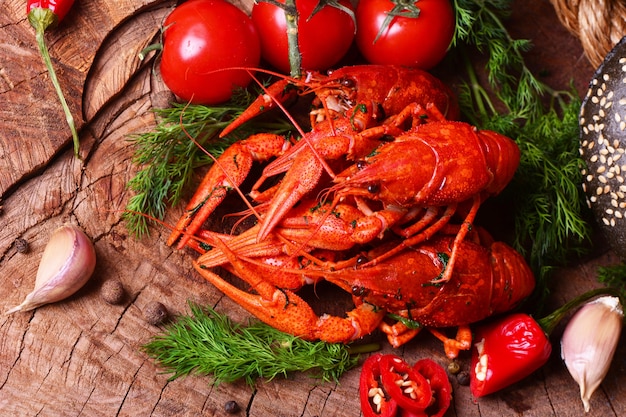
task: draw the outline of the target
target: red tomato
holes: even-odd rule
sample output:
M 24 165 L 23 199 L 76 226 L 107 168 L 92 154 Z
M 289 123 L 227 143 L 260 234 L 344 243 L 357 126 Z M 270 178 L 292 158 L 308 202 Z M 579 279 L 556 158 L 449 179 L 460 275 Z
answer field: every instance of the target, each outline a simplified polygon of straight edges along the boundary
M 212 105 L 226 101 L 231 97 L 234 87 L 247 87 L 252 77 L 243 69 L 220 70 L 236 67 L 258 68 L 260 60 L 260 44 L 256 30 L 250 18 L 241 10 L 224 0 L 192 0 L 184 3 L 174 9 L 164 22 L 163 45 L 160 67 L 162 78 L 169 89 L 181 99 L 192 103 Z
M 356 42 L 359 50 L 367 61 L 374 64 L 389 64 L 420 68 L 426 70 L 432 68 L 443 59 L 451 42 L 455 28 L 455 15 L 450 0 L 416 0 L 412 3 L 400 0 L 360 0 L 356 10 L 357 28 Z M 396 12 L 419 9 L 418 17 L 391 16 L 387 14 L 395 7 Z M 389 16 L 388 27 L 385 28 L 385 19 Z M 409 3 L 408 8 L 402 5 Z
M 296 4 L 298 11 L 298 41 L 301 57 L 301 65 L 304 70 L 325 70 L 338 63 L 348 51 L 354 39 L 355 28 L 353 19 L 348 13 L 332 6 L 325 6 L 311 17 L 313 10 L 320 0 L 297 0 Z M 258 30 L 261 42 L 262 58 L 280 71 L 286 73 L 290 73 L 290 65 L 288 51 L 287 24 L 284 10 L 277 6 L 261 1 L 254 4 L 251 15 L 252 19 Z M 338 0 L 341 5 L 353 10 L 351 3 L 347 0 Z M 284 0 L 277 0 L 283 4 Z

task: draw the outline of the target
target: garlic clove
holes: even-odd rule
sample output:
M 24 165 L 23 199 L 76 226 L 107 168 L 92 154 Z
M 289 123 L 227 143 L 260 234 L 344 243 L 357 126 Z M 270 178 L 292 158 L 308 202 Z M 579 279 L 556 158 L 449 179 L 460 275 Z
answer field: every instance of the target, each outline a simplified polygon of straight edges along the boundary
M 591 396 L 599 386 L 608 372 L 612 360 L 619 340 L 622 327 L 624 314 L 618 297 L 604 296 L 586 304 L 572 317 L 566 327 L 561 340 L 561 355 L 571 376 L 579 385 L 581 398 L 585 412 L 589 412 Z
M 42 305 L 63 300 L 78 291 L 88 280 L 95 270 L 96 258 L 95 250 L 91 241 L 80 228 L 72 225 L 64 225 L 54 231 L 44 250 L 37 273 L 34 290 L 26 296 L 21 304 L 9 310 L 5 314 L 10 314 L 20 311 L 27 311 L 32 310 Z

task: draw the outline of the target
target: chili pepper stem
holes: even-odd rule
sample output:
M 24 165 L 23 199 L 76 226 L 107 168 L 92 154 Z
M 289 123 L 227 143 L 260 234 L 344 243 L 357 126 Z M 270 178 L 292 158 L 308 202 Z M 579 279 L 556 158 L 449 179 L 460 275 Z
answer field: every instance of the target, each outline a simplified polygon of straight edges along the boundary
M 74 152 L 75 156 L 80 159 L 79 150 L 79 139 L 75 125 L 75 122 L 61 88 L 49 54 L 44 35 L 46 29 L 57 23 L 57 17 L 51 10 L 39 7 L 32 9 L 28 15 L 28 19 L 31 25 L 35 29 L 36 39 L 40 53 L 47 68 L 51 80 L 56 91 L 65 114 L 67 122 L 71 132 L 73 140 Z
M 571 300 L 550 314 L 536 321 L 548 336 L 549 336 L 563 317 L 573 309 L 583 304 L 594 297 L 602 295 L 613 295 L 621 299 L 619 291 L 613 288 L 607 287 L 603 288 L 599 288 L 588 291 Z

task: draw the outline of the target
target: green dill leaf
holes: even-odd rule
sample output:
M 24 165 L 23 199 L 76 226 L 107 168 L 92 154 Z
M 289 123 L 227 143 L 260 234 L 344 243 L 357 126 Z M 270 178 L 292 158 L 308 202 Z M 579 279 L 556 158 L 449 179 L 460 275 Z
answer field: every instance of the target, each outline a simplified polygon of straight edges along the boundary
M 357 365 L 359 357 L 351 355 L 347 345 L 322 342 L 310 342 L 279 331 L 264 323 L 257 321 L 242 325 L 232 322 L 227 315 L 221 314 L 209 307 L 203 308 L 190 302 L 191 316 L 183 316 L 178 319 L 143 347 L 144 351 L 168 372 L 172 373 L 171 379 L 192 374 L 213 376 L 215 384 L 243 379 L 252 386 L 257 378 L 271 380 L 278 376 L 286 377 L 289 373 L 310 371 L 325 381 L 337 381 L 343 373 Z
M 470 46 L 487 56 L 487 86 L 480 85 L 470 58 L 464 55 L 468 77 L 467 84 L 461 86 L 458 96 L 463 115 L 478 128 L 493 130 L 512 138 L 517 142 L 521 152 L 520 164 L 515 176 L 499 198 L 510 199 L 513 203 L 515 230 L 513 246 L 526 256 L 538 282 L 534 302 L 540 309 L 548 292 L 548 279 L 554 268 L 583 253 L 591 241 L 591 228 L 586 220 L 589 216 L 582 187 L 582 176 L 580 169 L 584 165 L 579 153 L 579 130 L 578 119 L 581 103 L 577 92 L 555 91 L 540 81 L 526 66 L 524 55 L 533 45 L 530 41 L 513 39 L 507 31 L 504 22 L 510 15 L 512 0 L 454 0 L 458 24 L 452 44 L 461 51 Z
M 614 288 L 620 292 L 623 300 L 626 296 L 626 262 L 622 262 L 617 264 L 612 265 L 602 266 L 598 268 L 598 281 L 604 284 L 609 287 Z

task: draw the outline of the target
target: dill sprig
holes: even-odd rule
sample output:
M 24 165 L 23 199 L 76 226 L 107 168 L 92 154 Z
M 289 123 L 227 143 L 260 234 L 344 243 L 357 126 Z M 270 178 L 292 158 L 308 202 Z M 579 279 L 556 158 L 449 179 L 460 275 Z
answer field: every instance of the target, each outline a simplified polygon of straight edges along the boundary
M 529 40 L 514 40 L 509 34 L 503 22 L 510 14 L 511 0 L 455 0 L 457 15 L 457 26 L 453 44 L 464 56 L 469 80 L 459 88 L 459 100 L 464 116 L 478 127 L 497 131 L 516 140 L 521 150 L 520 166 L 513 180 L 505 191 L 505 197 L 513 200 L 515 230 L 514 245 L 517 250 L 526 255 L 538 280 L 539 305 L 547 293 L 548 278 L 552 270 L 584 251 L 584 244 L 591 242 L 591 228 L 588 223 L 580 170 L 583 163 L 579 153 L 579 133 L 578 118 L 581 102 L 576 91 L 555 91 L 535 77 L 526 65 L 523 54 L 533 46 Z M 481 86 L 466 53 L 468 45 L 487 55 L 486 65 L 488 86 Z M 498 100 L 498 107 L 493 101 Z
M 194 373 L 203 376 L 213 375 L 215 384 L 243 379 L 252 386 L 257 378 L 271 380 L 278 376 L 287 377 L 289 373 L 297 371 L 302 372 L 310 371 L 324 380 L 336 382 L 343 373 L 357 365 L 359 356 L 352 355 L 347 345 L 322 342 L 310 342 L 279 331 L 264 323 L 255 321 L 245 325 L 232 322 L 228 316 L 219 313 L 209 307 L 203 308 L 193 303 L 189 303 L 192 316 L 182 316 L 165 328 L 164 332 L 153 337 L 151 341 L 143 346 L 144 351 L 162 367 L 173 374 L 171 380 Z
M 598 267 L 598 281 L 609 287 L 616 289 L 621 295 L 622 299 L 626 299 L 626 261 L 619 262 L 621 263 Z
M 147 234 L 149 218 L 162 219 L 168 206 L 174 206 L 179 203 L 191 184 L 196 169 L 202 166 L 209 165 L 214 161 L 198 145 L 216 158 L 231 144 L 256 132 L 262 131 L 283 134 L 294 128 L 285 119 L 279 118 L 269 121 L 262 119 L 251 121 L 224 138 L 218 139 L 218 134 L 252 102 L 253 95 L 246 90 L 240 89 L 227 104 L 216 106 L 173 104 L 167 108 L 154 109 L 159 124 L 152 130 L 129 137 L 135 148 L 133 163 L 141 168 L 128 183 L 127 187 L 136 193 L 129 199 L 124 216 L 129 231 L 138 237 Z

